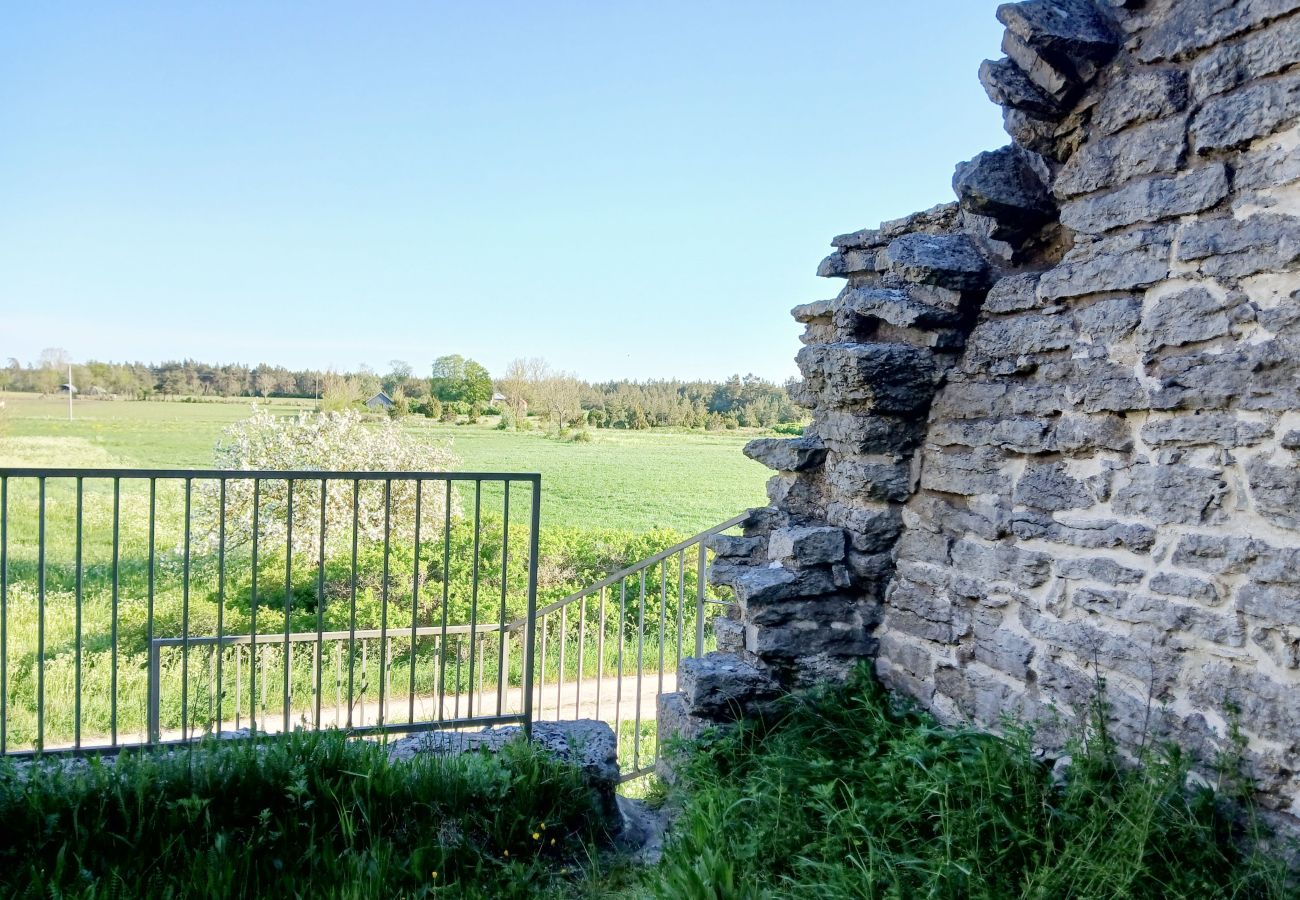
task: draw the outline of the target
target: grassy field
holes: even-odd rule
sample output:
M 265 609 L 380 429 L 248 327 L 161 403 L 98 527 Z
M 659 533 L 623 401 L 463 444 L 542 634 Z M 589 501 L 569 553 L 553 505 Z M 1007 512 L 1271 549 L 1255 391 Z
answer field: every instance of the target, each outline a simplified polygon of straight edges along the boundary
M 405 426 L 430 440 L 450 441 L 464 471 L 539 471 L 543 479 L 543 525 L 597 529 L 612 528 L 641 532 L 662 528 L 694 533 L 765 502 L 763 487 L 769 472 L 739 452 L 754 433 L 600 430 L 589 443 L 560 442 L 535 432 L 497 431 L 488 424 L 452 426 L 411 416 Z M 213 447 L 224 427 L 248 415 L 249 400 L 197 403 L 149 401 L 81 401 L 75 404 L 74 421 L 68 422 L 66 400 L 11 393 L 0 395 L 6 406 L 0 424 L 0 465 L 171 467 L 203 467 L 211 464 Z M 307 401 L 269 400 L 272 409 L 289 415 L 312 405 Z

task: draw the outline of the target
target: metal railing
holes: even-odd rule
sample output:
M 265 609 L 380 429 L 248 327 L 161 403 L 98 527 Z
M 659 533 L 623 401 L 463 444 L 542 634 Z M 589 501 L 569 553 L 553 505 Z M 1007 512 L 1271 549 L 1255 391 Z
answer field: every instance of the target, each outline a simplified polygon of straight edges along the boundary
M 531 722 L 541 476 L 517 473 L 362 472 L 0 468 L 0 754 L 71 752 L 190 741 L 208 734 L 334 727 L 365 735 Z
M 656 703 L 660 694 L 676 690 L 676 675 L 683 655 L 702 656 L 712 645 L 710 605 L 726 606 L 730 600 L 709 596 L 707 574 L 709 559 L 705 539 L 739 526 L 747 516 L 742 514 L 675 544 L 536 611 L 537 661 L 532 709 L 536 720 L 593 718 L 609 722 L 617 735 L 621 780 L 630 781 L 653 771 L 660 750 Z M 522 620 L 515 620 L 510 627 L 522 627 Z

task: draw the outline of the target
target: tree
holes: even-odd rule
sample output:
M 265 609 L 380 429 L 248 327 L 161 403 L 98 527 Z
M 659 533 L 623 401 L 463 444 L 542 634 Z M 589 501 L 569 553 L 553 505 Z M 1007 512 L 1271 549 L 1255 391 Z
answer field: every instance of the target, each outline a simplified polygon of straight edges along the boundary
M 320 409 L 325 412 L 341 412 L 351 409 L 364 399 L 359 386 L 353 379 L 333 372 L 327 372 L 324 378 L 323 388 L 320 401 Z
M 430 385 L 432 395 L 444 403 L 459 402 L 480 406 L 490 401 L 493 390 L 492 379 L 487 369 L 472 359 L 467 359 L 457 354 L 437 358 L 433 364 Z
M 566 427 L 582 414 L 581 402 L 584 384 L 575 377 L 566 373 L 560 372 L 547 377 L 535 386 L 536 396 L 551 423 L 560 428 Z
M 448 446 L 425 443 L 408 434 L 391 418 L 372 425 L 359 411 L 303 413 L 295 418 L 278 417 L 255 407 L 252 416 L 226 428 L 213 453 L 218 468 L 242 470 L 259 469 L 379 471 L 448 471 L 458 463 Z M 326 483 L 326 541 L 336 549 L 346 544 L 353 532 L 368 540 L 382 540 L 386 533 L 409 540 L 414 526 L 415 481 L 393 480 L 387 505 L 379 482 L 363 482 L 354 498 L 353 485 L 345 479 L 332 479 Z M 318 560 L 321 512 L 319 484 L 297 483 L 294 489 L 293 550 L 303 558 Z M 226 481 L 225 508 L 227 546 L 243 545 L 253 540 L 253 481 L 236 478 Z M 287 539 L 286 516 L 266 513 L 287 509 L 289 485 L 285 480 L 267 479 L 260 483 L 258 499 L 262 513 L 258 519 L 258 541 L 267 546 L 283 546 Z M 205 478 L 194 485 L 195 501 L 204 513 L 198 520 L 217 523 L 222 500 L 219 482 Z M 427 521 L 436 523 L 444 516 L 446 496 L 438 490 L 424 490 L 422 510 Z M 458 493 L 451 492 L 452 517 L 459 515 Z M 204 535 L 209 542 L 217 541 L 217 533 Z
M 511 361 L 503 378 L 499 380 L 498 388 L 504 394 L 518 424 L 524 421 L 530 402 L 536 402 L 535 389 L 537 384 L 545 378 L 549 368 L 545 360 L 538 358 L 517 358 Z

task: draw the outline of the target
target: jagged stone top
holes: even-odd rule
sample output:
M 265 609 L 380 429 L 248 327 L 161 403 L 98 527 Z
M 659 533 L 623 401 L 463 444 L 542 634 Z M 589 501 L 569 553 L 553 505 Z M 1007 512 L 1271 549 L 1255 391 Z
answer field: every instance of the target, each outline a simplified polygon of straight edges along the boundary
M 947 202 L 907 216 L 881 223 L 877 228 L 861 230 L 837 236 L 831 240 L 832 246 L 841 249 L 876 249 L 885 247 L 893 240 L 905 234 L 919 232 L 935 234 L 952 231 L 959 227 L 960 211 L 956 202 Z

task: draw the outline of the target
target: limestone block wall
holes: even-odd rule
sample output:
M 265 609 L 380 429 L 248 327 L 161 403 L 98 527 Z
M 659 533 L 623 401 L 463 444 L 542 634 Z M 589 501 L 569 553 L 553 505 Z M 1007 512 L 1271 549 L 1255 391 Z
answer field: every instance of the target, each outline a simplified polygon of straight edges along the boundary
M 724 657 L 691 664 L 667 705 L 678 726 L 689 728 L 743 711 L 747 695 L 838 674 L 870 655 L 882 680 L 948 719 L 995 727 L 1004 712 L 1040 720 L 1042 742 L 1056 746 L 1104 676 L 1117 736 L 1130 747 L 1159 738 L 1176 740 L 1209 766 L 1235 716 L 1247 735 L 1254 776 L 1273 810 L 1300 814 L 1300 0 L 1032 0 L 1000 7 L 1006 58 L 983 64 L 979 76 L 1014 142 L 956 167 L 953 202 L 883 226 L 838 237 L 819 274 L 846 281 L 836 298 L 795 308 L 806 329 L 798 359 L 814 424 L 800 440 L 755 442 L 746 451 L 775 469 L 768 508 L 752 512 L 745 537 L 719 540 L 713 580 L 734 588 L 738 610 L 718 628 Z M 722 668 L 743 691 L 718 691 Z

